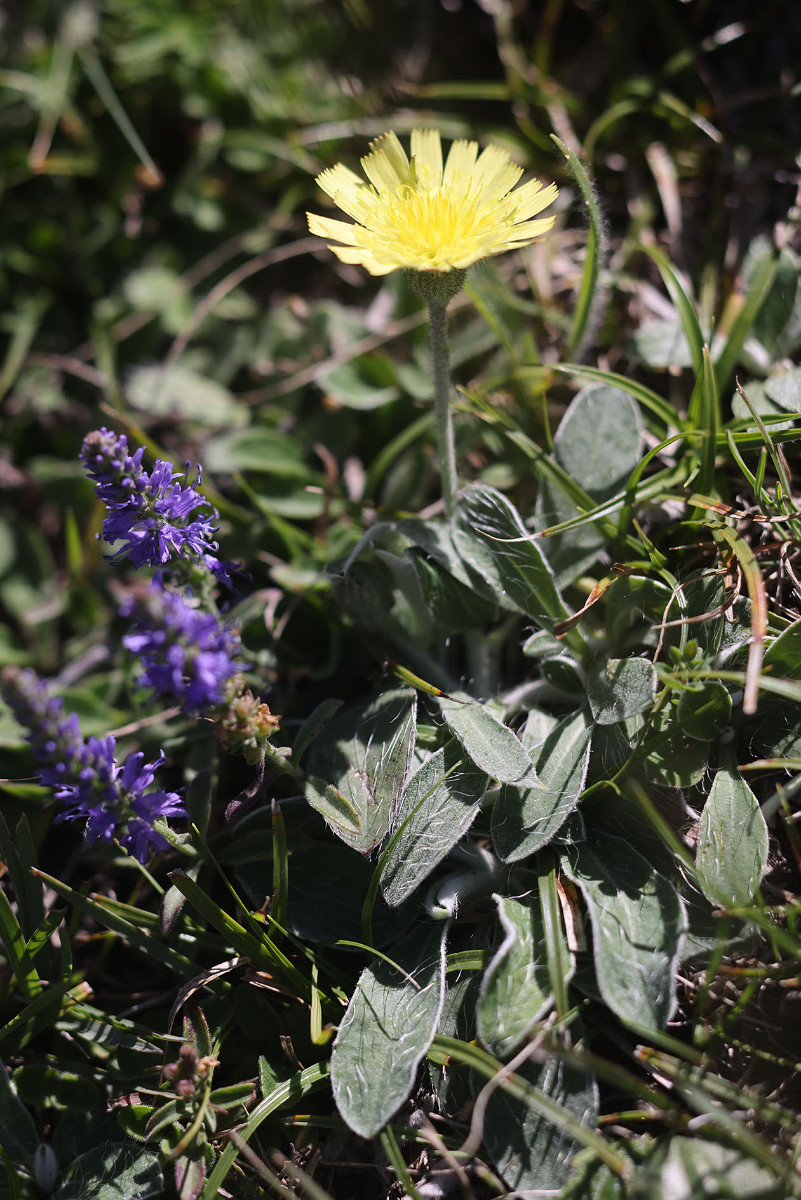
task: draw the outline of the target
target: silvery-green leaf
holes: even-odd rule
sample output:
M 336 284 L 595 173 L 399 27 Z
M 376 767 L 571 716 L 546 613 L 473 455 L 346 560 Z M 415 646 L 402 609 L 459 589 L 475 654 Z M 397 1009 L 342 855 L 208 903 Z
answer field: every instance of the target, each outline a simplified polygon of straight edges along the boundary
M 655 1197 L 663 1197 L 667 1200 L 785 1200 L 786 1190 L 773 1174 L 740 1149 L 693 1137 L 673 1136 L 652 1155 L 633 1176 L 630 1200 L 651 1200 Z
M 504 936 L 483 978 L 478 1009 L 478 1032 L 482 1041 L 493 1054 L 506 1058 L 521 1045 L 532 1025 L 550 1009 L 553 999 L 545 948 L 545 937 L 539 894 L 536 890 L 519 899 L 497 895 L 495 899 Z M 565 946 L 565 959 L 569 955 Z
M 568 407 L 554 437 L 553 458 L 571 479 L 575 479 L 594 502 L 599 503 L 621 490 L 641 456 L 643 429 L 639 409 L 632 397 L 618 388 L 607 384 L 593 384 L 581 390 Z M 604 535 L 595 524 L 588 523 L 543 540 L 543 547 L 560 587 L 572 582 L 592 564 L 605 544 Z M 549 478 L 542 481 L 536 505 L 537 527 L 541 529 L 578 517 L 579 510 L 570 498 L 564 495 Z
M 104 1142 L 70 1161 L 58 1191 L 59 1200 L 118 1200 L 122 1196 L 138 1197 L 142 1200 L 163 1195 L 164 1181 L 158 1156 L 150 1150 L 132 1143 Z
M 769 666 L 777 673 L 781 672 L 791 678 L 801 676 L 801 620 L 797 620 L 773 639 L 767 643 L 764 659 L 764 666 Z
M 766 866 L 768 850 L 768 833 L 766 823 L 756 798 L 747 784 L 737 772 L 725 767 L 718 770 L 702 813 L 699 831 L 696 866 L 705 895 L 714 903 L 734 906 L 749 904 L 759 885 Z
M 397 951 L 395 958 L 406 974 L 380 959 L 363 971 L 342 1021 L 333 1047 L 331 1077 L 333 1094 L 339 1113 L 352 1130 L 364 1138 L 372 1138 L 390 1119 L 411 1094 L 419 1066 L 436 1032 L 444 1000 L 445 980 L 445 927 L 433 936 L 429 933 Z
M 513 506 L 501 493 L 482 485 L 472 485 L 466 489 L 459 501 L 452 533 L 454 543 L 473 576 L 474 585 L 480 588 L 490 588 L 497 602 L 504 607 L 525 613 L 546 630 L 569 615 L 556 585 L 552 571 L 539 546 Z
M 657 674 L 653 663 L 644 658 L 633 657 L 625 659 L 610 659 L 601 664 L 591 672 L 588 682 L 587 694 L 594 719 L 598 724 L 609 725 L 618 723 L 650 708 L 653 703 L 657 688 Z
M 531 709 L 527 712 L 526 721 L 520 736 L 523 744 L 535 762 L 537 753 L 547 738 L 554 730 L 559 723 L 558 718 L 547 712 L 537 709 Z
M 801 407 L 801 368 L 796 367 L 790 370 L 778 373 L 769 377 L 766 381 L 764 386 L 766 395 L 783 409 L 797 413 Z
M 477 972 L 459 973 L 454 983 L 454 976 L 448 973 L 443 1007 L 437 1031 L 438 1036 L 471 1041 L 475 1035 L 475 1017 L 477 996 L 480 979 Z M 472 1100 L 470 1072 L 465 1068 L 446 1067 L 429 1058 L 428 1069 L 440 1108 L 443 1113 L 454 1115 Z
M 127 382 L 127 393 L 132 405 L 152 416 L 170 417 L 200 423 L 206 426 L 230 429 L 248 423 L 247 409 L 239 403 L 231 392 L 220 383 L 178 363 L 165 371 L 159 366 L 139 366 L 131 370 Z
M 565 1183 L 571 1170 L 572 1159 L 579 1146 L 568 1133 L 538 1114 L 535 1110 L 498 1087 L 488 1102 L 484 1131 L 484 1141 L 490 1156 L 507 1185 L 516 1197 L 529 1191 L 537 1195 L 557 1193 Z M 595 1124 L 598 1110 L 598 1092 L 593 1076 L 568 1068 L 554 1055 L 542 1065 L 525 1062 L 516 1073 L 562 1106 L 566 1112 L 584 1124 Z
M 429 557 L 466 587 L 472 588 L 472 578 L 454 544 L 448 526 L 441 521 L 427 521 L 415 518 L 401 522 L 397 527 L 398 532 L 404 535 L 414 546 L 418 547 Z
M 328 824 L 338 832 L 353 837 L 359 837 L 362 832 L 361 818 L 356 808 L 349 798 L 344 795 L 333 786 L 314 776 L 308 776 L 304 784 L 304 795 L 309 804 L 324 817 Z
M 416 720 L 416 696 L 410 689 L 400 688 L 379 694 L 366 702 L 343 707 L 333 718 L 311 747 L 308 766 L 310 780 L 320 780 L 335 791 L 322 794 L 322 801 L 314 791 L 309 797 L 315 807 L 319 807 L 335 832 L 348 844 L 363 853 L 368 853 L 381 841 L 389 828 L 409 770 L 415 738 Z M 327 800 L 333 811 L 324 811 L 323 804 Z
M 662 1029 L 675 1005 L 675 973 L 686 929 L 684 906 L 672 884 L 660 874 L 627 841 L 594 828 L 584 842 L 567 847 L 561 857 L 563 870 L 582 892 L 590 916 L 596 979 L 602 999 L 623 1022 L 650 1029 Z
M 393 835 L 390 851 L 381 873 L 381 886 L 385 900 L 393 907 L 401 903 L 431 872 L 470 828 L 487 785 L 487 776 L 476 768 L 458 744 L 452 741 L 429 758 L 421 768 L 409 778 L 402 795 L 395 818 L 397 833 Z
M 502 860 L 509 862 L 524 858 L 548 843 L 577 806 L 584 787 L 589 762 L 592 728 L 582 711 L 561 722 L 546 738 L 535 755 L 535 772 L 530 782 L 502 787 L 492 813 L 491 829 L 496 852 Z
M 477 767 L 487 775 L 502 782 L 520 781 L 534 776 L 535 772 L 528 753 L 513 731 L 503 724 L 483 705 L 467 697 L 463 699 L 457 696 L 438 696 L 434 700 L 451 732 Z

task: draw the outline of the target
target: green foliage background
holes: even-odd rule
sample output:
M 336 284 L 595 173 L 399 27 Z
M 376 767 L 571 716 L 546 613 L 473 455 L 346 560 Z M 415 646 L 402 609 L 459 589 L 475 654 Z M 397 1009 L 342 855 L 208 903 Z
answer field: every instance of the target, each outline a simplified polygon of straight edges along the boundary
M 171 784 L 186 787 L 197 834 L 150 875 L 86 847 L 60 826 L 11 716 L 0 717 L 4 865 L 0 1135 L 8 1196 L 33 1196 L 37 1145 L 51 1143 L 60 1167 L 55 1196 L 159 1195 L 273 1194 L 387 1196 L 442 1179 L 481 1195 L 549 1185 L 565 1198 L 676 1196 L 798 1195 L 797 996 L 799 846 L 793 816 L 800 760 L 797 454 L 801 328 L 798 294 L 801 17 L 784 3 L 526 3 L 416 0 L 46 3 L 8 4 L 0 36 L 0 326 L 3 330 L 0 555 L 0 659 L 54 678 L 87 735 L 118 729 L 122 746 L 168 753 Z M 246 566 L 235 604 L 258 690 L 285 719 L 277 748 L 293 746 L 299 773 L 278 775 L 239 825 L 224 822 L 225 806 L 253 782 L 253 769 L 218 752 L 203 723 L 155 712 L 132 687 L 117 600 L 142 582 L 108 566 L 95 536 L 103 516 L 76 458 L 83 435 L 104 422 L 163 458 L 204 463 L 206 492 L 221 511 L 223 555 Z M 480 265 L 450 312 L 460 469 L 467 484 L 452 540 L 441 535 L 425 315 L 399 275 L 379 282 L 339 263 L 305 231 L 305 209 L 325 210 L 313 176 L 338 160 L 356 166 L 370 138 L 421 124 L 499 144 L 562 192 L 556 231 L 530 251 Z M 219 1063 L 191 1104 L 175 1099 L 159 1075 L 181 1041 Z M 352 780 L 373 753 L 367 772 L 399 819 L 370 829 Z M 748 712 L 749 641 L 763 603 L 765 656 L 757 710 Z M 595 605 L 556 642 L 553 628 L 592 599 Z M 392 791 L 410 765 L 432 776 Z M 252 1141 L 257 1160 L 241 1155 L 231 1125 Z M 573 522 L 551 538 L 529 541 L 531 531 Z M 372 1064 L 362 1093 L 352 1091 L 360 1062 Z M 550 805 L 548 822 L 528 820 L 529 805 Z M 457 773 L 432 793 L 440 761 Z M 534 775 L 512 770 L 522 748 Z

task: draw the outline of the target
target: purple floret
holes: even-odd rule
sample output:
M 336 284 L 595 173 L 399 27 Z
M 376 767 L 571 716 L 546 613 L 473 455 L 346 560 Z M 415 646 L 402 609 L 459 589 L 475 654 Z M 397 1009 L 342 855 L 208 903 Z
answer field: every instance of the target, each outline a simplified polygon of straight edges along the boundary
M 156 769 L 165 761 L 162 755 L 154 763 L 145 763 L 143 752 L 132 753 L 119 766 L 115 759 L 116 742 L 113 736 L 82 739 L 75 714 L 64 715 L 62 699 L 52 696 L 48 685 L 31 671 L 7 667 L 2 676 L 1 694 L 18 721 L 26 730 L 41 782 L 55 789 L 55 796 L 64 809 L 55 820 L 84 821 L 86 841 L 109 843 L 115 839 L 143 864 L 153 852 L 166 849 L 168 842 L 152 827 L 156 819 L 187 816 L 179 794 L 160 790 L 146 791 L 154 782 Z
M 123 638 L 123 645 L 139 659 L 138 682 L 161 696 L 173 698 L 187 711 L 196 712 L 222 704 L 228 683 L 245 665 L 235 657 L 240 649 L 239 636 L 219 622 L 217 617 L 192 605 L 182 594 L 165 590 L 157 581 L 140 601 L 126 601 L 120 610 L 122 615 L 135 618 L 134 630 Z
M 203 479 L 199 465 L 192 483 L 174 470 L 168 461 L 157 459 L 150 473 L 142 469 L 143 447 L 130 456 L 126 437 L 103 428 L 89 433 L 82 444 L 81 458 L 98 495 L 109 511 L 103 522 L 103 540 L 118 545 L 111 558 L 115 563 L 126 557 L 136 569 L 142 566 L 163 566 L 176 557 L 190 559 L 215 575 L 222 582 L 230 586 L 230 566 L 215 556 L 218 514 L 198 489 Z

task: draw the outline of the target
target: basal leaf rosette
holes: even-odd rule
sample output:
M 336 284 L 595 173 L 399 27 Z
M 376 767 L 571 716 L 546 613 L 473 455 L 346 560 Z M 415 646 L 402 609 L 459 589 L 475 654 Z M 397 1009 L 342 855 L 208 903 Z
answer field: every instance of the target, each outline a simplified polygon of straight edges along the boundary
M 558 198 L 557 185 L 531 180 L 517 187 L 523 171 L 502 148 L 490 144 L 479 154 L 478 142 L 462 140 L 453 141 L 444 164 L 440 133 L 435 129 L 417 129 L 411 133 L 411 161 L 394 131 L 372 142 L 370 152 L 361 161 L 368 183 L 341 162 L 319 174 L 316 182 L 355 223 L 350 223 L 311 213 L 307 213 L 310 232 L 335 242 L 328 247 L 345 263 L 361 265 L 371 274 L 379 277 L 399 268 L 419 272 L 461 272 L 479 260 L 525 246 L 551 229 L 555 216 L 537 217 Z

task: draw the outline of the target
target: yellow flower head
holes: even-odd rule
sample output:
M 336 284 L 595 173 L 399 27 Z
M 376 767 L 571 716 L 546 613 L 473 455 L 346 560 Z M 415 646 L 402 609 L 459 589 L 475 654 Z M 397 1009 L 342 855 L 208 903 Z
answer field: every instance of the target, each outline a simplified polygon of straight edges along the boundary
M 514 188 L 524 171 L 499 147 L 490 145 L 479 155 L 477 142 L 462 140 L 453 142 L 444 165 L 439 131 L 418 129 L 411 133 L 411 163 L 393 131 L 371 143 L 370 153 L 361 160 L 368 184 L 342 163 L 320 173 L 316 182 L 356 224 L 307 213 L 310 232 L 342 244 L 328 247 L 344 262 L 361 265 L 373 275 L 384 275 L 397 268 L 442 272 L 461 270 L 481 259 L 526 245 L 552 227 L 555 217 L 533 218 L 558 198 L 556 184 L 545 187 L 536 179 Z

